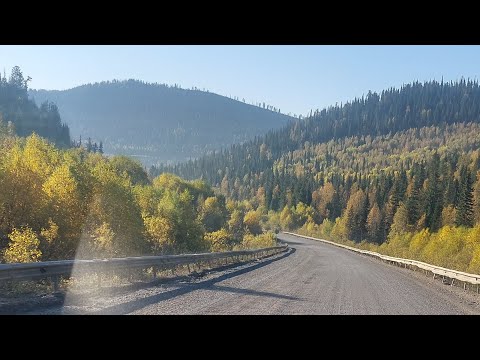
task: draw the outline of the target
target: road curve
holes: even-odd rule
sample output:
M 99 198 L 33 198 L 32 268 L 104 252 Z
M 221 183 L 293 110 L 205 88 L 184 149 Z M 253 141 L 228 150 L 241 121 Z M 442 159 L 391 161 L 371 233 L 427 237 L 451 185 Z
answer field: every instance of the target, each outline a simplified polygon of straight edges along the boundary
M 197 281 L 148 287 L 125 294 L 115 294 L 110 298 L 96 299 L 97 308 L 78 307 L 75 312 L 73 307 L 66 303 L 57 313 L 136 314 L 479 314 L 478 295 L 468 294 L 457 288 L 445 285 L 422 274 L 383 263 L 375 259 L 357 254 L 328 244 L 285 234 L 279 234 L 279 239 L 289 244 L 292 250 L 279 258 L 235 268 Z

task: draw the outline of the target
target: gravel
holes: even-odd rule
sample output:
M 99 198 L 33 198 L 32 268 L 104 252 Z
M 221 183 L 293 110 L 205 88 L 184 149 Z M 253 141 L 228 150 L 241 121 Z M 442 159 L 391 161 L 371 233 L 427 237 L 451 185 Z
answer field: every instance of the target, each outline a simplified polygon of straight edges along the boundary
M 158 281 L 138 286 L 119 289 L 103 289 L 99 292 L 86 295 L 67 293 L 63 305 L 26 311 L 30 314 L 480 314 L 480 295 L 449 286 L 422 273 L 398 267 L 327 244 L 285 234 L 279 234 L 279 239 L 289 244 L 291 248 L 287 253 L 243 265 L 230 267 L 168 283 Z

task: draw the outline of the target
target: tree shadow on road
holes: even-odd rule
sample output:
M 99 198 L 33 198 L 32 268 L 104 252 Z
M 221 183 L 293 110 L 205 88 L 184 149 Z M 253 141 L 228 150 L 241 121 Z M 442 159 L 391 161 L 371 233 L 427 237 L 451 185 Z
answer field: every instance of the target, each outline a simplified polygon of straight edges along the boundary
M 245 267 L 233 272 L 227 273 L 211 279 L 194 283 L 180 283 L 178 288 L 159 294 L 144 298 L 134 300 L 124 303 L 112 306 L 93 312 L 87 312 L 87 314 L 127 314 L 136 311 L 153 304 L 180 296 L 196 290 L 205 290 L 224 291 L 257 296 L 263 296 L 279 298 L 291 300 L 300 300 L 297 298 L 284 295 L 247 289 L 243 289 L 220 286 L 215 286 L 216 283 L 242 275 L 263 267 L 292 255 L 297 250 L 290 248 L 285 254 L 250 266 Z M 64 314 L 70 313 L 66 308 Z M 78 311 L 72 311 L 72 313 L 78 313 Z
M 250 289 L 237 288 L 226 286 L 221 286 L 213 284 L 209 287 L 211 288 L 203 289 L 204 290 L 221 291 L 241 294 L 257 296 L 263 296 L 282 299 L 291 300 L 300 300 L 299 298 L 291 296 L 278 294 L 269 292 L 259 291 L 254 290 Z

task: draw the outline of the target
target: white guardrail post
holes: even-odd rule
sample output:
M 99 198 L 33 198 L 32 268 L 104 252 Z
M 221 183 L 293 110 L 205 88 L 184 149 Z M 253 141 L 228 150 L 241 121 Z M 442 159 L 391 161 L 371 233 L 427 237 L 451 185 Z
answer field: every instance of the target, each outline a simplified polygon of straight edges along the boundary
M 352 251 L 381 259 L 381 260 L 397 264 L 406 268 L 407 266 L 414 267 L 425 270 L 427 272 L 433 273 L 434 278 L 437 274 L 438 275 L 444 278 L 449 278 L 452 280 L 451 284 L 452 286 L 455 280 L 462 281 L 465 289 L 467 283 L 477 285 L 476 289 L 478 294 L 479 290 L 480 280 L 480 275 L 467 273 L 455 270 L 445 268 L 414 260 L 394 257 L 389 256 L 370 251 L 355 248 L 341 244 L 326 240 L 284 231 L 283 233 L 326 243 Z

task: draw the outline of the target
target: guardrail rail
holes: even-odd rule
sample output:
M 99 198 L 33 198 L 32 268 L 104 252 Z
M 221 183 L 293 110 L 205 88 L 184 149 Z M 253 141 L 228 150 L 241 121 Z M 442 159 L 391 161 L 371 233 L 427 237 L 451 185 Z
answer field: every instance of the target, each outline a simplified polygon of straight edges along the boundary
M 424 270 L 433 274 L 434 280 L 437 275 L 442 277 L 451 279 L 451 285 L 454 285 L 456 280 L 464 283 L 464 289 L 466 288 L 466 284 L 468 283 L 476 286 L 477 293 L 479 293 L 480 275 L 463 272 L 445 268 L 415 260 L 393 257 L 370 251 L 358 249 L 345 245 L 326 240 L 289 232 L 282 232 L 286 234 L 297 236 L 330 244 L 335 246 L 344 248 L 355 252 L 374 257 L 393 264 L 410 268 L 416 268 Z
M 153 268 L 153 274 L 155 278 L 157 270 L 170 269 L 180 265 L 210 264 L 211 265 L 223 260 L 226 264 L 230 263 L 257 259 L 274 255 L 288 250 L 288 245 L 279 246 L 259 249 L 209 253 L 176 255 L 152 256 L 117 258 L 85 260 L 68 260 L 26 263 L 0 264 L 0 281 L 11 280 L 31 280 L 43 278 L 52 278 L 55 283 L 55 288 L 58 288 L 58 279 L 61 275 L 70 277 L 74 268 L 81 273 L 101 273 L 114 271 L 120 269 L 145 268 Z

